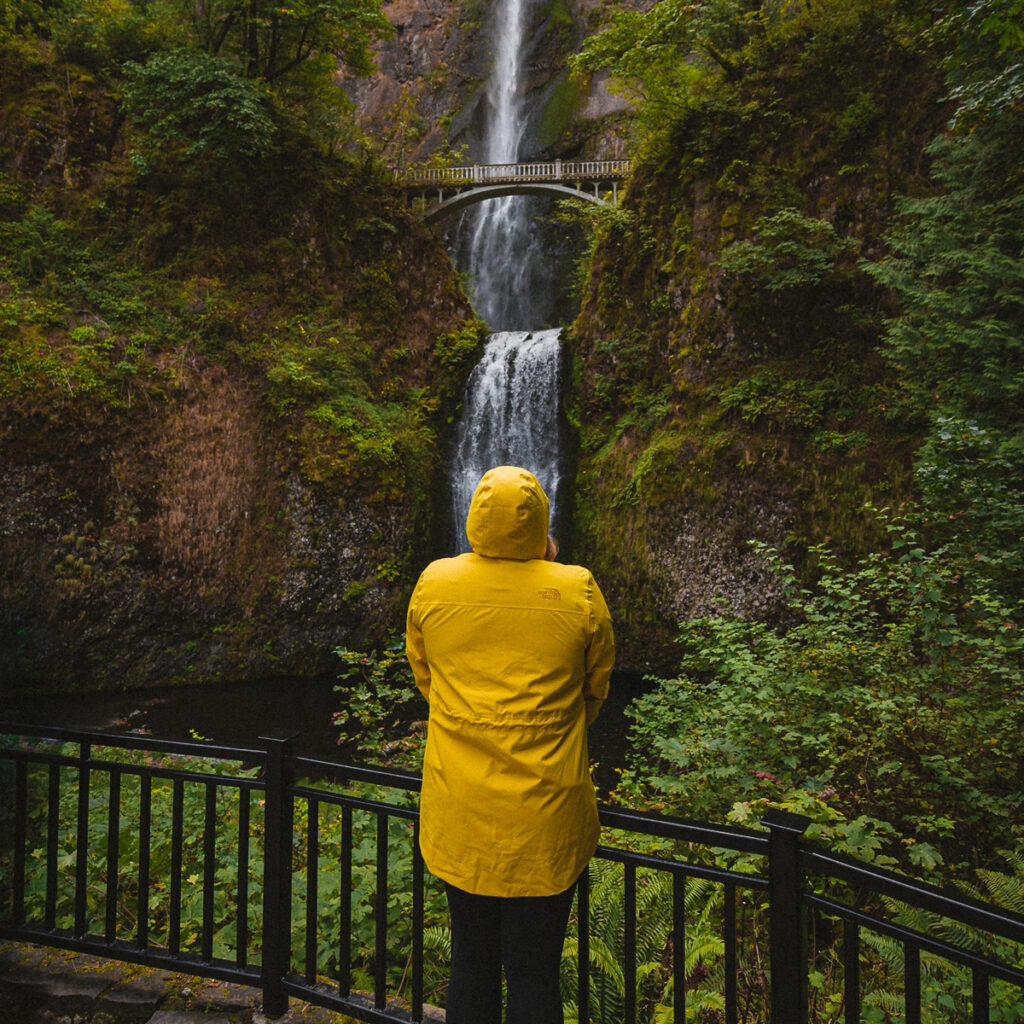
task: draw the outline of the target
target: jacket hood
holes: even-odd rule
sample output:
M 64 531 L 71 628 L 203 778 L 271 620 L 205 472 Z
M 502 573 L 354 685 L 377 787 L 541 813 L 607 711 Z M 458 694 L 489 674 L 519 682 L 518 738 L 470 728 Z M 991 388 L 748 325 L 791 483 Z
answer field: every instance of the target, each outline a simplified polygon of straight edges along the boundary
M 473 496 L 466 522 L 467 538 L 474 552 L 486 557 L 522 560 L 542 558 L 545 554 L 550 512 L 549 501 L 539 482 L 532 473 L 519 467 L 499 466 L 484 474 Z

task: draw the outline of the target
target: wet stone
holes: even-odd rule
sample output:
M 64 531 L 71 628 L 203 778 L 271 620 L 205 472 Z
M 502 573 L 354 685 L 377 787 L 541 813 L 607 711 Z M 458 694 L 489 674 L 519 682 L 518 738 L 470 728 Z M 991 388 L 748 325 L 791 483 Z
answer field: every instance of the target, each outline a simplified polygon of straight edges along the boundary
M 225 982 L 209 981 L 193 993 L 192 1008 L 204 1011 L 208 1010 L 223 1011 L 250 1010 L 260 997 L 258 991 L 248 987 Z
M 149 1020 L 146 1024 L 232 1024 L 231 1019 L 228 1014 L 200 1015 L 194 1012 L 175 1010 L 159 1010 Z
M 148 971 L 125 980 L 104 993 L 98 1002 L 97 1008 L 118 1018 L 146 1019 L 147 1014 L 153 1013 L 167 992 L 170 975 L 163 971 Z
M 86 971 L 75 973 L 45 974 L 42 978 L 42 997 L 55 1011 L 63 1013 L 79 1013 L 92 1010 L 98 997 L 112 985 L 121 980 L 122 974 L 119 969 L 96 972 Z

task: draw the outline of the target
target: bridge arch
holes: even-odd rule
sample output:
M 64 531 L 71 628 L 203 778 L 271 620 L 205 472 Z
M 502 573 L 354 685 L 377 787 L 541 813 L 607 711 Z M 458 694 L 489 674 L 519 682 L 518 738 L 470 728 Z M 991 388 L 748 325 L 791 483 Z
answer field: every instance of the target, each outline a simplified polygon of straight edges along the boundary
M 584 161 L 565 161 L 558 159 L 548 162 L 493 164 L 437 168 L 425 167 L 395 168 L 395 175 L 411 199 L 418 197 L 420 211 L 427 223 L 486 199 L 514 195 L 538 195 L 580 199 L 607 207 L 615 207 L 618 201 L 618 185 L 629 177 L 630 163 L 626 160 Z M 601 186 L 610 186 L 610 200 L 600 195 Z
M 451 213 L 456 212 L 470 205 L 491 199 L 514 195 L 530 195 L 553 196 L 557 198 L 575 198 L 611 208 L 613 203 L 591 192 L 565 185 L 553 183 L 532 182 L 525 183 L 490 185 L 474 187 L 454 194 L 435 202 L 424 209 L 423 214 L 425 223 L 432 223 Z

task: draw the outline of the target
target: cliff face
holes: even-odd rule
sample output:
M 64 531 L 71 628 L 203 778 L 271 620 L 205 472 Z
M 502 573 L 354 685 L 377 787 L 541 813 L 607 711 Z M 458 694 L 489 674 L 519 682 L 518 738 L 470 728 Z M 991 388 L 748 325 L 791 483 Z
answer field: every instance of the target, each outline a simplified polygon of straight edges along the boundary
M 0 118 L 0 190 L 6 278 L 0 286 L 0 673 L 3 685 L 63 689 L 320 674 L 334 668 L 334 646 L 356 646 L 401 628 L 406 597 L 443 505 L 442 437 L 482 338 L 444 252 L 373 167 L 335 161 L 286 146 L 273 160 L 244 170 L 195 167 L 177 176 L 138 176 L 127 160 L 118 107 L 95 78 L 24 47 L 0 53 L 6 98 Z
M 375 135 L 389 140 L 391 157 L 397 163 L 418 161 L 440 151 L 464 152 L 468 163 L 478 160 L 488 114 L 486 84 L 493 60 L 488 29 L 494 6 L 477 0 L 392 0 L 383 8 L 396 33 L 377 47 L 378 73 L 369 80 L 346 82 L 346 89 L 358 108 L 363 125 Z M 609 90 L 606 75 L 596 75 L 585 87 L 570 80 L 565 61 L 598 26 L 602 7 L 600 0 L 533 0 L 526 8 L 528 26 L 524 81 L 530 125 L 524 147 L 530 159 L 577 156 L 608 158 L 621 157 L 624 145 L 621 125 L 629 105 Z M 629 6 L 651 6 L 649 2 Z
M 799 566 L 810 545 L 824 543 L 850 557 L 878 542 L 862 506 L 895 506 L 911 493 L 910 461 L 918 426 L 901 418 L 893 398 L 894 374 L 878 350 L 888 299 L 862 271 L 859 260 L 878 258 L 897 196 L 927 189 L 925 146 L 942 124 L 940 73 L 921 38 L 866 11 L 837 32 L 811 31 L 761 47 L 737 77 L 695 98 L 671 128 L 651 137 L 619 211 L 604 220 L 580 314 L 572 328 L 580 433 L 576 513 L 578 555 L 598 572 L 616 614 L 624 663 L 661 669 L 674 667 L 673 635 L 692 617 L 713 614 L 722 603 L 749 617 L 772 618 L 779 606 L 779 584 L 748 540 L 771 543 Z

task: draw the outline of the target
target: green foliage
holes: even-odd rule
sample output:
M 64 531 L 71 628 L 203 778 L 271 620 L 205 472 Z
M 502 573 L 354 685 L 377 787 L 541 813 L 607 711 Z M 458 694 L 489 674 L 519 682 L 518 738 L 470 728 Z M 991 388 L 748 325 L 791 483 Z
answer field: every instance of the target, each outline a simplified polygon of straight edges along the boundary
M 831 401 L 837 383 L 829 379 L 818 381 L 803 379 L 784 378 L 771 370 L 759 370 L 752 376 L 722 390 L 720 400 L 723 408 L 737 411 L 747 424 L 754 425 L 765 420 L 792 428 L 807 429 L 819 424 L 827 409 L 834 408 Z
M 405 653 L 403 637 L 395 637 L 378 651 L 360 652 L 339 648 L 334 651 L 343 664 L 335 690 L 341 697 L 342 709 L 335 714 L 333 720 L 340 730 L 339 745 L 350 750 L 362 760 L 417 771 L 421 769 L 426 735 L 427 706 L 415 686 Z
M 868 273 L 895 293 L 901 306 L 886 328 L 886 352 L 900 374 L 901 399 L 913 413 L 930 422 L 930 435 L 918 454 L 917 479 L 939 517 L 938 527 L 961 551 L 975 555 L 1008 593 L 1020 595 L 1021 509 L 1024 505 L 1024 315 L 1024 182 L 1019 156 L 1024 140 L 1024 71 L 1021 63 L 1020 4 L 1014 0 L 982 0 L 947 17 L 938 28 L 949 45 L 947 79 L 955 109 L 951 129 L 929 147 L 936 194 L 901 200 L 898 218 L 887 236 L 891 255 L 865 266 Z
M 736 804 L 801 791 L 851 812 L 891 851 L 898 836 L 905 857 L 927 861 L 934 846 L 950 861 L 985 859 L 1021 826 L 1017 770 L 1022 754 L 1024 608 L 1005 604 L 968 561 L 957 559 L 948 548 L 926 549 L 912 522 L 889 521 L 892 553 L 868 555 L 853 570 L 844 570 L 822 546 L 815 549 L 819 578 L 813 589 L 800 588 L 794 570 L 773 553 L 762 548 L 788 587 L 788 623 L 784 631 L 729 615 L 692 621 L 681 635 L 684 675 L 661 683 L 632 709 L 637 780 L 678 814 L 714 820 Z
M 239 76 L 228 60 L 197 52 L 180 51 L 155 54 L 144 64 L 129 64 L 130 80 L 124 96 L 136 129 L 136 160 L 140 167 L 146 167 L 147 157 L 163 151 L 179 152 L 188 160 L 206 156 L 222 162 L 260 158 L 272 151 L 277 130 L 266 90 Z
M 617 1024 L 624 1019 L 626 997 L 624 972 L 624 886 L 622 865 L 598 858 L 590 862 L 589 962 L 590 966 L 589 1024 Z M 640 869 L 637 874 L 636 931 L 637 983 L 637 1020 L 644 1024 L 672 1019 L 675 987 L 671 973 L 673 886 L 670 874 Z M 724 1008 L 724 943 L 717 920 L 722 913 L 723 889 L 709 880 L 687 879 L 683 901 L 686 924 L 686 945 L 682 975 L 686 981 L 687 1017 Z M 578 1024 L 578 910 L 573 908 L 563 952 L 561 979 L 566 1024 Z
M 483 323 L 477 321 L 467 324 L 462 330 L 441 335 L 437 340 L 434 351 L 439 362 L 445 369 L 459 371 L 467 369 L 479 356 L 486 333 Z
M 571 77 L 565 77 L 558 83 L 544 107 L 538 131 L 541 147 L 553 146 L 563 135 L 571 125 L 573 115 L 579 96 L 579 87 Z
M 166 2 L 133 3 L 128 0 L 77 0 L 73 3 L 56 5 L 52 33 L 53 44 L 61 58 L 94 69 L 100 69 L 128 60 L 144 60 L 151 52 L 174 45 L 176 29 L 180 31 L 173 6 Z
M 430 394 L 413 388 L 407 395 L 397 391 L 385 397 L 373 389 L 373 349 L 364 342 L 360 331 L 340 329 L 324 338 L 296 321 L 259 347 L 258 358 L 265 369 L 271 403 L 281 418 L 299 421 L 299 431 L 293 435 L 307 479 L 324 484 L 372 476 L 383 493 L 426 480 L 434 457 L 434 439 L 429 423 L 435 409 Z
M 717 71 L 732 77 L 738 73 L 737 52 L 779 14 L 784 5 L 771 0 L 713 0 L 697 5 L 680 0 L 663 0 L 644 12 L 615 10 L 608 29 L 588 39 L 581 53 L 569 62 L 576 75 L 606 69 L 640 100 L 648 114 L 656 118 L 685 109 L 687 97 L 704 76 Z
M 753 283 L 769 292 L 817 286 L 836 269 L 837 261 L 859 250 L 859 240 L 839 237 L 833 225 L 826 220 L 805 217 L 795 208 L 785 208 L 772 215 L 758 219 L 753 226 L 754 239 L 734 242 L 724 250 L 717 265 L 729 274 L 752 279 Z
M 216 846 L 213 952 L 218 957 L 232 957 L 237 939 L 235 868 L 237 862 L 240 789 L 231 785 L 216 787 L 216 812 L 219 836 Z M 181 950 L 199 952 L 203 917 L 203 857 L 205 822 L 205 786 L 187 782 L 183 789 L 181 900 Z M 116 928 L 119 937 L 130 938 L 137 927 L 140 791 L 139 777 L 125 771 L 121 782 L 118 836 L 118 896 Z M 80 839 L 77 833 L 78 802 L 77 775 L 66 770 L 61 773 L 58 813 L 56 928 L 70 930 L 74 927 L 75 868 Z M 107 885 L 106 861 L 109 790 L 93 779 L 89 802 L 88 829 L 84 842 L 88 851 L 86 882 L 86 929 L 97 934 L 104 934 Z M 39 768 L 29 774 L 30 855 L 26 866 L 26 913 L 29 918 L 43 921 L 47 867 L 45 848 L 48 804 L 46 772 Z M 171 829 L 153 828 L 150 845 L 149 936 L 154 945 L 167 945 L 170 927 Z M 243 769 L 238 763 L 170 756 L 158 764 L 175 773 L 214 769 L 228 777 L 253 778 L 258 769 Z M 173 792 L 170 778 L 155 778 L 152 787 L 151 817 L 154 822 L 170 822 Z M 262 875 L 262 850 L 252 852 L 248 927 L 258 934 L 262 911 L 258 888 Z M 151 767 L 159 762 L 151 755 L 112 748 L 93 747 L 95 758 Z M 250 798 L 250 822 L 255 833 L 262 834 L 262 803 Z M 5 857 L 0 876 L 8 886 L 10 865 Z M 250 949 L 258 954 L 259 944 L 254 942 Z
M 924 953 L 920 961 L 922 1006 L 928 1008 L 928 1020 L 938 1024 L 955 1024 L 970 1019 L 974 1003 L 972 979 L 969 971 L 940 957 Z M 1020 946 L 1006 940 L 998 939 L 932 913 L 907 907 L 887 897 L 882 903 L 892 920 L 903 926 L 954 944 L 974 955 L 1013 964 L 1020 964 Z M 887 936 L 865 930 L 863 940 L 874 968 L 873 984 L 864 999 L 865 1020 L 885 1021 L 888 1008 L 903 1005 L 905 966 L 903 945 Z M 981 885 L 961 881 L 960 886 L 969 896 L 1021 913 L 1024 908 L 1024 858 L 1021 851 L 1001 850 L 1000 854 L 1007 862 L 1013 874 L 987 869 L 977 870 Z M 996 1024 L 1014 1024 L 1024 1018 L 1024 995 L 1019 987 L 993 980 L 989 985 L 989 1020 Z
M 211 0 L 192 9 L 191 28 L 199 48 L 212 55 L 231 55 L 239 62 L 246 76 L 269 82 L 286 75 L 318 53 L 329 54 L 345 63 L 352 72 L 366 76 L 374 69 L 369 47 L 375 40 L 388 37 L 392 30 L 377 0 L 302 0 L 285 7 L 267 0 Z

